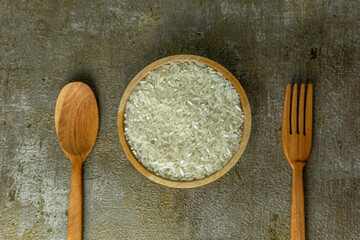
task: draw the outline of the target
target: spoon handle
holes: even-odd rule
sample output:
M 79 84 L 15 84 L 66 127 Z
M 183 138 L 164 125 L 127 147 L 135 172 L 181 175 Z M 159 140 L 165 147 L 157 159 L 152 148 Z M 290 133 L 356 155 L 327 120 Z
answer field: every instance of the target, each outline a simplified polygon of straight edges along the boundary
M 82 228 L 83 222 L 82 224 L 83 219 L 82 214 L 83 210 L 82 205 L 83 196 L 82 187 L 82 164 L 72 163 L 71 172 L 70 194 L 69 199 L 68 225 L 68 240 L 82 240 Z
M 304 201 L 303 178 L 303 168 L 304 164 L 300 165 L 294 165 L 293 169 L 292 188 L 292 193 L 291 216 L 291 240 L 305 240 L 305 222 Z

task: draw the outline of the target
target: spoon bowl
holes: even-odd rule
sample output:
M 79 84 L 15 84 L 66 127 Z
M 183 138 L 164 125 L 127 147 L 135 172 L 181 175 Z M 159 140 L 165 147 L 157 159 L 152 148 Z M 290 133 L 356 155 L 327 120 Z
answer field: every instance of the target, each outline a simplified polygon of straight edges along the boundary
M 83 83 L 79 82 L 73 82 L 65 86 L 60 93 L 57 101 L 55 113 L 55 120 L 56 130 L 60 145 L 68 157 L 72 160 L 72 156 L 82 156 L 85 160 L 85 158 L 91 150 L 96 140 L 98 128 L 98 109 L 96 99 L 90 87 Z
M 64 152 L 71 161 L 71 178 L 69 202 L 68 229 L 68 239 L 82 239 L 82 165 L 85 159 L 93 147 L 97 136 L 99 121 L 99 116 L 97 102 L 93 92 L 88 85 L 80 82 L 74 82 L 66 85 L 61 91 L 57 100 L 55 112 L 55 124 L 57 136 L 60 144 Z

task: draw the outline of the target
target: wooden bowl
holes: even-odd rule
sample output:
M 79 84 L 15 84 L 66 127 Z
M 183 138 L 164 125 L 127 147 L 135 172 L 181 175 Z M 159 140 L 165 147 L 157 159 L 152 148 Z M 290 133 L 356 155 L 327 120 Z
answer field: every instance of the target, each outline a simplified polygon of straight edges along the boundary
M 230 170 L 234 166 L 241 156 L 245 149 L 250 135 L 251 125 L 251 112 L 249 102 L 244 90 L 238 81 L 229 71 L 219 64 L 209 59 L 203 57 L 192 55 L 175 55 L 173 56 L 165 57 L 150 64 L 137 74 L 129 84 L 124 93 L 120 103 L 118 114 L 118 132 L 122 146 L 127 157 L 137 170 L 150 180 L 169 187 L 180 188 L 189 188 L 198 187 L 214 181 L 222 176 Z M 218 171 L 201 179 L 189 181 L 176 181 L 163 178 L 150 171 L 141 164 L 135 157 L 128 144 L 124 134 L 124 117 L 125 107 L 131 93 L 138 83 L 147 76 L 149 72 L 158 68 L 163 65 L 177 61 L 192 61 L 199 62 L 207 66 L 209 66 L 215 69 L 224 75 L 232 84 L 239 94 L 241 106 L 244 113 L 243 134 L 238 149 L 224 167 Z

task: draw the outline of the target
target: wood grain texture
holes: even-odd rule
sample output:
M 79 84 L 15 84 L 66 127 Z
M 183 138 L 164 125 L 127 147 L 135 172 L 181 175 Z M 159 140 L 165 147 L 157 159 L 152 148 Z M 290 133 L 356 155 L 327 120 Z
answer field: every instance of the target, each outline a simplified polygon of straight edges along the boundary
M 82 215 L 83 210 L 82 205 L 83 198 L 82 187 L 82 165 L 85 159 L 93 147 L 97 136 L 99 121 L 98 109 L 96 99 L 91 89 L 86 84 L 79 82 L 74 82 L 66 85 L 61 91 L 56 104 L 55 117 L 55 123 L 57 135 L 60 144 L 63 150 L 70 160 L 72 164 L 71 171 L 71 179 L 69 199 L 68 228 L 68 239 L 82 239 L 82 226 L 83 222 Z
M 121 143 L 125 153 L 136 169 L 149 179 L 163 185 L 178 188 L 189 188 L 198 187 L 214 181 L 222 176 L 230 170 L 234 166 L 241 156 L 245 149 L 250 135 L 251 125 L 251 112 L 250 105 L 244 90 L 238 81 L 229 71 L 219 64 L 207 58 L 193 55 L 175 55 L 173 56 L 165 57 L 150 64 L 137 74 L 129 84 L 124 93 L 120 103 L 118 114 L 118 131 Z M 124 115 L 126 104 L 132 91 L 141 80 L 147 76 L 148 72 L 158 68 L 162 65 L 178 61 L 196 61 L 211 67 L 222 73 L 232 84 L 237 91 L 239 95 L 241 106 L 244 113 L 243 134 L 239 146 L 237 150 L 227 164 L 220 170 L 202 179 L 190 181 L 175 181 L 166 179 L 156 175 L 152 172 L 146 169 L 136 158 L 132 152 L 126 140 L 124 133 Z
M 294 84 L 293 90 L 291 95 L 291 85 L 288 83 L 285 93 L 283 110 L 282 133 L 282 142 L 284 154 L 293 170 L 292 185 L 291 225 L 291 240 L 305 240 L 305 213 L 304 200 L 303 177 L 303 169 L 310 155 L 312 140 L 312 111 L 313 87 L 310 83 L 307 88 L 306 99 L 305 103 L 305 84 L 301 84 L 299 100 L 298 99 L 298 85 Z M 305 125 L 305 132 L 304 129 L 304 123 Z

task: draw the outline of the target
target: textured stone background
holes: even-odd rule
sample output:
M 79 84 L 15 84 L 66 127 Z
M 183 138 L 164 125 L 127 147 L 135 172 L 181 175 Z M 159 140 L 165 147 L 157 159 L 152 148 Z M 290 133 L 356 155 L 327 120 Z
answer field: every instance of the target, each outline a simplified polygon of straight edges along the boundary
M 96 145 L 84 164 L 84 239 L 290 239 L 291 170 L 283 155 L 281 145 L 281 121 L 283 94 L 286 83 L 297 81 L 312 81 L 315 87 L 313 151 L 305 170 L 305 193 L 307 239 L 355 240 L 360 238 L 360 103 L 360 2 L 356 0 L 240 1 L 93 1 L 22 1 L 2 0 L 0 5 L 0 239 L 66 239 L 67 229 L 67 214 L 70 173 L 70 162 L 63 153 L 57 141 L 54 125 L 54 109 L 58 93 L 65 84 L 74 80 L 85 81 L 92 87 L 99 101 L 100 115 L 100 128 Z M 166 56 L 180 53 L 198 54 L 212 59 L 224 65 L 237 77 L 247 93 L 252 108 L 253 126 L 249 143 L 241 160 L 229 173 L 214 183 L 195 189 L 172 189 L 153 183 L 138 173 L 126 158 L 118 139 L 116 123 L 118 106 L 124 89 L 137 72 L 153 61 Z

